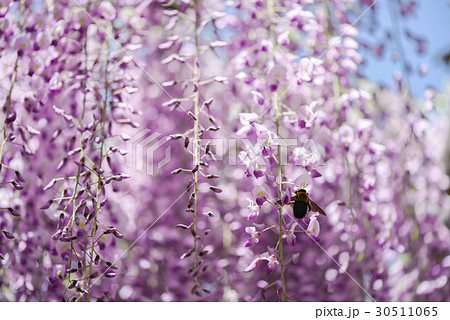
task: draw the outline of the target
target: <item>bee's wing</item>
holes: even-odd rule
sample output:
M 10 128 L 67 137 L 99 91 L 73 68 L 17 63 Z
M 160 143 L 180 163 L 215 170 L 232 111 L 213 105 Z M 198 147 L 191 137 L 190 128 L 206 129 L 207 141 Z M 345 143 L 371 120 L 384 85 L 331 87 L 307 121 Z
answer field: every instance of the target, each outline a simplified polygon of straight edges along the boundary
M 311 207 L 311 211 L 316 212 L 325 216 L 327 216 L 325 212 L 315 203 L 310 199 L 309 198 L 309 202 Z

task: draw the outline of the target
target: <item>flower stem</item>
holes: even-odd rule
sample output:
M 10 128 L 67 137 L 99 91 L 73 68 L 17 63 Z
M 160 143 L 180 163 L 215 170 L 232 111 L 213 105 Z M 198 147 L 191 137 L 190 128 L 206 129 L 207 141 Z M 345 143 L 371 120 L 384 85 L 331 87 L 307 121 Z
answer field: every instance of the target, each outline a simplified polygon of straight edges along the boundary
M 278 210 L 279 218 L 279 239 L 278 241 L 279 245 L 280 267 L 283 296 L 283 301 L 286 302 L 287 300 L 286 286 L 285 281 L 284 270 L 285 268 L 283 254 L 283 217 L 282 215 L 283 211 L 283 207 L 279 206 Z M 275 32 L 272 27 L 272 20 L 275 13 L 273 0 L 267 0 L 267 5 L 269 17 L 269 32 L 272 43 L 272 56 L 276 66 L 275 52 L 277 44 Z M 281 147 L 279 143 L 277 146 L 277 156 L 276 160 L 278 169 L 278 199 L 281 199 L 282 195 L 282 178 L 281 153 Z M 280 128 L 279 121 L 280 114 L 279 105 L 279 97 L 277 92 L 275 91 L 273 97 L 274 101 L 273 105 L 275 110 L 276 132 L 279 139 L 280 135 L 279 128 Z
M 7 104 L 7 108 L 5 116 L 5 120 L 3 130 L 3 139 L 1 147 L 0 156 L 0 164 L 2 163 L 3 157 L 4 149 L 6 142 L 7 135 L 6 130 L 7 127 L 6 120 L 8 118 L 10 111 L 12 96 L 12 94 L 16 79 L 19 59 L 19 54 L 17 54 L 14 64 L 13 73 L 11 79 L 11 83 L 7 98 L 6 97 Z M 19 27 L 21 32 L 22 32 L 25 19 L 24 12 L 25 14 L 25 0 L 21 0 L 20 5 L 20 18 Z
M 285 280 L 284 273 L 283 245 L 283 219 L 282 215 L 283 209 L 280 204 L 279 209 L 279 246 L 280 264 L 281 278 L 283 294 L 283 301 L 287 302 L 287 297 Z M 278 170 L 278 198 L 281 199 L 282 195 L 282 171 L 280 159 L 280 143 L 277 146 Z M 275 103 L 274 104 L 275 109 L 276 125 L 277 136 L 279 137 L 279 112 L 278 95 L 276 91 L 274 94 Z
M 73 235 L 73 230 L 77 208 L 76 203 L 75 197 L 78 190 L 79 180 L 81 176 L 81 167 L 78 167 L 77 174 L 75 180 L 75 185 L 73 193 L 68 203 L 63 211 L 65 211 L 69 204 L 73 201 L 73 205 L 72 214 L 70 222 L 71 227 L 70 231 L 71 239 Z M 87 78 L 88 71 L 87 65 L 88 61 L 87 40 L 87 27 L 85 31 L 84 52 L 84 64 L 85 62 L 84 71 L 85 75 Z M 84 126 L 83 125 L 87 99 L 87 93 L 84 93 L 82 107 L 82 111 L 80 119 L 80 127 Z M 69 269 L 73 268 L 72 267 L 72 261 L 74 249 L 73 240 L 70 241 L 71 246 L 69 264 Z M 64 297 L 67 291 L 71 281 L 71 273 L 69 273 L 68 280 L 63 296 Z M 83 137 L 84 133 L 80 133 L 80 146 L 83 147 L 83 141 Z M 80 160 L 83 158 L 84 154 L 83 148 L 80 155 Z M 86 90 L 87 83 L 87 79 L 84 82 L 84 87 Z M 84 286 L 84 276 L 83 274 L 82 287 Z M 89 9 L 89 2 L 88 7 Z
M 105 132 L 106 112 L 108 104 L 108 92 L 109 88 L 108 79 L 109 52 L 109 43 L 110 42 L 106 41 L 106 59 L 105 66 L 104 97 L 102 115 L 102 125 L 101 129 L 102 135 L 102 141 L 100 147 L 99 170 L 102 166 L 103 157 Z M 97 222 L 98 215 L 99 209 L 99 198 L 102 187 L 102 181 L 100 176 L 99 176 L 96 195 L 95 206 L 94 224 L 92 234 L 92 240 L 90 257 L 89 272 L 89 280 L 92 273 L 92 266 L 94 259 L 95 236 L 98 227 Z M 87 301 L 90 301 L 91 285 L 89 285 L 87 297 Z
M 356 217 L 353 211 L 352 202 L 352 179 L 350 163 L 348 157 L 348 152 L 349 151 L 345 150 L 345 161 L 348 173 L 349 193 L 349 206 L 350 212 L 353 218 L 356 219 Z M 340 84 L 338 76 L 334 75 L 333 80 L 333 92 L 335 103 L 336 111 L 340 114 L 341 110 L 340 112 L 341 107 L 339 103 L 340 91 Z
M 195 14 L 195 28 L 194 33 L 195 51 L 193 71 L 193 81 L 196 88 L 194 95 L 194 130 L 193 153 L 194 167 L 198 165 L 200 160 L 199 129 L 199 125 L 198 121 L 199 117 L 199 97 L 200 99 L 199 90 L 200 71 L 199 64 L 199 32 L 198 28 L 200 21 L 199 5 L 199 1 L 196 1 Z M 197 267 L 198 262 L 197 233 L 197 225 L 198 203 L 198 170 L 193 173 L 194 185 L 194 219 L 193 223 L 194 239 L 194 271 Z M 196 277 L 193 278 L 197 285 Z

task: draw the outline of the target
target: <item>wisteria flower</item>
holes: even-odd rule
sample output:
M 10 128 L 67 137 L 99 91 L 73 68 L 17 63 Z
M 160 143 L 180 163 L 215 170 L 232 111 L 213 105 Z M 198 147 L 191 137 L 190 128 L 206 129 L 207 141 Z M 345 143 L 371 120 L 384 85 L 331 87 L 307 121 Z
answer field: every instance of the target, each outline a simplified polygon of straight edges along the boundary
M 322 174 L 313 167 L 309 166 L 306 167 L 306 168 L 310 174 L 312 178 L 318 178 L 322 176 Z
M 63 83 L 61 79 L 60 74 L 59 72 L 55 72 L 52 77 L 49 81 L 49 90 L 52 91 L 58 91 L 62 88 L 63 84 Z
M 286 230 L 283 235 L 283 238 L 286 239 L 286 242 L 291 245 L 294 246 L 295 246 L 296 242 L 297 238 L 296 240 L 295 229 L 295 225 L 293 229 Z
M 0 18 L 2 18 L 8 13 L 11 3 L 12 5 L 12 0 L 7 0 L 1 4 L 0 5 Z
M 258 196 L 256 199 L 256 201 L 257 205 L 261 207 L 264 203 L 266 200 L 266 198 L 262 196 Z
M 259 48 L 262 52 L 266 52 L 270 51 L 272 47 L 272 43 L 268 40 L 267 39 L 263 39 L 259 44 Z M 260 2 L 262 1 L 258 1 L 256 2 Z
M 298 78 L 297 83 L 300 84 L 305 81 L 308 82 L 312 81 L 312 76 L 314 65 L 314 63 L 312 59 L 306 58 L 302 58 L 300 61 L 298 74 Z
M 112 4 L 108 1 L 102 1 L 99 6 L 98 9 L 99 12 L 102 17 L 107 21 L 111 21 L 115 19 L 117 15 L 116 10 Z
M 247 168 L 245 175 L 248 177 L 254 176 L 257 180 L 258 179 L 265 175 L 265 170 L 261 167 L 265 165 L 266 165 L 266 160 L 258 154 L 255 154 L 252 147 L 248 146 L 247 145 L 248 152 L 244 151 L 239 152 L 238 156 L 242 164 L 244 164 Z
M 317 161 L 315 153 L 311 151 L 304 147 L 296 147 L 293 151 L 293 155 L 294 163 L 305 167 L 307 166 L 314 165 Z
M 264 260 L 268 261 L 267 269 L 267 273 L 269 274 L 273 272 L 275 269 L 278 264 L 279 266 L 279 263 L 275 254 L 270 255 L 266 252 L 260 257 Z
M 247 220 L 252 220 L 256 219 L 259 215 L 260 210 L 260 206 L 255 203 L 256 202 L 249 198 L 247 198 L 247 200 L 249 203 L 247 207 L 250 211 L 250 212 L 247 217 Z
M 316 118 L 316 114 L 315 109 L 317 107 L 318 103 L 319 102 L 315 101 L 311 103 L 311 104 L 303 106 L 300 108 L 299 117 L 299 121 L 298 123 L 300 128 L 311 128 L 314 124 L 314 122 Z
M 266 126 L 256 123 L 259 117 L 256 113 L 240 113 L 239 116 L 242 127 L 238 130 L 236 134 L 239 135 L 247 135 L 251 134 L 252 131 L 257 131 L 258 135 L 262 132 L 268 131 L 267 130 Z
M 254 259 L 248 267 L 244 269 L 244 272 L 250 272 L 252 271 L 261 263 L 262 259 L 263 258 L 257 257 L 259 258 Z
M 320 226 L 319 222 L 317 218 L 317 214 L 313 214 L 315 215 L 310 216 L 310 218 L 308 226 L 306 232 L 311 235 L 312 235 L 317 238 L 320 232 Z
M 253 90 L 252 89 L 251 93 L 253 97 L 253 101 L 258 104 L 260 105 L 264 105 L 265 100 L 263 94 L 260 92 Z
M 346 124 L 339 128 L 340 141 L 341 140 L 344 144 L 347 149 L 353 142 L 354 140 L 354 132 L 353 128 Z
M 258 257 L 259 258 L 254 259 L 250 265 L 244 270 L 244 272 L 248 272 L 253 271 L 264 259 L 264 261 L 268 261 L 267 268 L 267 273 L 269 274 L 273 272 L 279 263 L 275 253 L 270 255 L 268 254 L 270 253 L 266 252 L 262 254 Z
M 245 242 L 244 247 L 249 247 L 259 242 L 260 232 L 257 232 L 255 227 L 246 227 L 245 230 L 245 232 L 251 235 L 251 238 L 249 239 Z
M 262 143 L 263 145 L 270 146 L 275 146 L 279 144 L 279 139 L 277 135 L 274 131 L 270 130 L 265 126 L 261 126 L 257 128 L 259 129 L 258 133 L 259 133 L 258 139 L 258 143 Z
M 276 65 L 270 71 L 267 77 L 267 80 L 269 84 L 269 88 L 271 92 L 272 92 L 276 91 L 279 85 L 279 84 L 284 82 L 286 77 L 286 68 L 282 66 Z
M 283 46 L 289 46 L 290 42 L 289 36 L 289 32 L 287 31 L 284 32 L 278 35 L 277 40 L 278 43 Z
M 246 145 L 248 152 L 244 151 L 239 152 L 238 156 L 242 164 L 243 164 L 247 167 L 246 174 L 247 178 L 253 176 L 258 179 L 265 175 L 266 171 L 262 168 L 267 165 L 268 161 L 264 157 L 270 155 L 270 149 L 267 145 L 266 149 L 263 147 L 258 147 L 264 140 L 258 140 L 257 146 Z M 263 145 L 266 146 L 266 144 Z
M 19 56 L 22 56 L 26 51 L 31 50 L 31 46 L 27 38 L 23 37 L 20 37 L 19 39 L 18 37 L 14 44 L 14 49 L 17 50 Z

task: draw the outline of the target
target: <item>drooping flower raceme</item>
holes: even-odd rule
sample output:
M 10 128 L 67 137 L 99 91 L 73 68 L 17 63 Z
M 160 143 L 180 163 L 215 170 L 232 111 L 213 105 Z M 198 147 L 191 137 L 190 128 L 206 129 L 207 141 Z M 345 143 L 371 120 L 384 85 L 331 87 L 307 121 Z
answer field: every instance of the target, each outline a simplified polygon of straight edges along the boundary
M 357 12 L 363 13 L 374 1 L 187 1 L 42 1 L 20 0 L 0 3 L 0 240 L 0 301 L 346 301 L 448 301 L 449 235 L 443 216 L 449 209 L 448 186 L 444 157 L 446 124 L 442 115 L 444 96 L 437 90 L 426 90 L 423 100 L 411 97 L 407 84 L 409 57 L 402 57 L 393 35 L 382 43 L 368 42 L 358 35 L 358 28 L 374 28 L 377 10 L 370 10 L 352 27 Z M 360 76 L 367 53 L 379 56 L 395 48 L 393 56 L 406 72 L 395 78 L 395 89 L 386 89 Z M 326 217 L 309 210 L 303 219 L 293 218 L 293 194 L 303 187 L 311 199 L 327 213 Z M 425 49 L 419 35 L 409 31 L 402 34 L 419 52 Z M 411 16 L 415 9 L 405 2 L 395 3 L 401 18 Z

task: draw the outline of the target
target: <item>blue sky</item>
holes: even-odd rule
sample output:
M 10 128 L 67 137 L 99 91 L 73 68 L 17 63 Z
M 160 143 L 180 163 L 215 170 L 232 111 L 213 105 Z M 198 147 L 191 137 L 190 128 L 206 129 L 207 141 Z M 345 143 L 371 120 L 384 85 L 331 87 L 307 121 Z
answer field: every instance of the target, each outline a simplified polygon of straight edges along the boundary
M 422 97 L 424 89 L 431 87 L 438 89 L 442 89 L 445 81 L 450 82 L 449 67 L 444 64 L 442 60 L 443 55 L 450 52 L 450 0 L 416 0 L 417 4 L 414 15 L 407 18 L 401 17 L 397 14 L 398 27 L 401 31 L 401 41 L 406 58 L 414 69 L 409 77 L 412 93 L 418 97 Z M 386 49 L 382 59 L 376 59 L 365 50 L 360 50 L 364 57 L 368 59 L 367 64 L 361 67 L 362 73 L 377 82 L 391 87 L 393 83 L 393 74 L 397 71 L 402 72 L 402 65 L 392 60 L 392 50 L 396 48 L 394 41 Z M 376 30 L 372 33 L 360 29 L 360 38 L 372 43 L 387 43 L 385 30 L 397 30 L 389 8 L 394 0 L 379 0 L 376 4 Z M 410 30 L 412 34 L 426 39 L 426 49 L 425 54 L 420 55 L 416 52 L 415 45 L 403 32 L 404 29 Z M 367 27 L 373 22 L 369 12 L 360 19 L 361 25 Z M 420 64 L 426 64 L 429 72 L 424 76 L 419 76 L 417 70 Z

